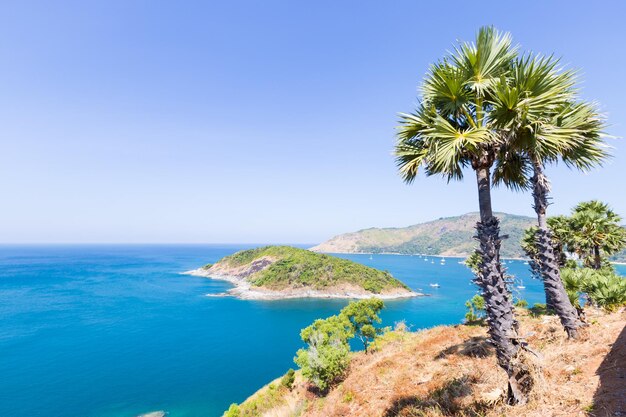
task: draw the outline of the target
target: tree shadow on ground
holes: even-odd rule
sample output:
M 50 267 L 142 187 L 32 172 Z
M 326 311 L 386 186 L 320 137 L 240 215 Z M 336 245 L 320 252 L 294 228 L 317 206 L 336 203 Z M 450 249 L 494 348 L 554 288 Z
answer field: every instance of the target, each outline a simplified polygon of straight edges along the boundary
M 484 414 L 487 406 L 482 403 L 475 402 L 469 405 L 461 403 L 462 398 L 470 395 L 473 391 L 472 384 L 477 382 L 475 377 L 465 375 L 465 376 L 451 380 L 441 387 L 435 390 L 425 397 L 409 396 L 400 397 L 395 399 L 390 407 L 384 412 L 383 417 L 414 417 L 421 416 L 430 411 L 436 411 L 444 416 L 458 416 L 461 412 L 466 416 L 479 416 Z
M 457 354 L 472 357 L 483 358 L 494 354 L 494 349 L 486 336 L 476 336 L 478 337 L 473 337 L 461 343 L 447 348 L 439 353 L 435 358 L 438 359 L 442 359 L 450 355 Z
M 588 415 L 595 417 L 622 416 L 626 416 L 626 325 L 612 346 L 611 350 L 601 364 L 596 372 L 600 379 L 600 384 L 594 395 L 593 405 L 593 409 L 589 411 Z

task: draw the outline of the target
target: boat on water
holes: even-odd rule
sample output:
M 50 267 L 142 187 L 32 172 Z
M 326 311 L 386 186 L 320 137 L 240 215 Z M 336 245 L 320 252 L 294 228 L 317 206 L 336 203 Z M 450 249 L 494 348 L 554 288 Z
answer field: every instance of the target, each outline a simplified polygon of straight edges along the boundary
M 371 254 L 369 258 L 371 261 L 373 258 L 373 257 Z
M 434 288 L 438 288 L 441 286 L 437 283 L 432 283 L 430 284 L 429 285 L 429 286 Z
M 526 288 L 523 283 L 523 280 L 520 279 L 520 285 L 517 285 L 517 288 L 520 289 L 524 289 Z

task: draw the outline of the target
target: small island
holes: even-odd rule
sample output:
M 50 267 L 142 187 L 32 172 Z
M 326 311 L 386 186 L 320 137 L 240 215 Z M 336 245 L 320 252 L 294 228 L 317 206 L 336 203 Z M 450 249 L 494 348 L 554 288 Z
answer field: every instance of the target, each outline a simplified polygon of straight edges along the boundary
M 389 299 L 413 297 L 423 295 L 415 292 L 388 272 L 375 269 L 345 259 L 287 246 L 268 246 L 259 248 L 241 251 L 223 258 L 215 264 L 206 265 L 198 269 L 187 272 L 187 274 L 228 281 L 236 286 L 232 289 L 217 296 L 229 295 L 244 299 L 329 298 L 339 298 L 358 299 L 374 297 Z

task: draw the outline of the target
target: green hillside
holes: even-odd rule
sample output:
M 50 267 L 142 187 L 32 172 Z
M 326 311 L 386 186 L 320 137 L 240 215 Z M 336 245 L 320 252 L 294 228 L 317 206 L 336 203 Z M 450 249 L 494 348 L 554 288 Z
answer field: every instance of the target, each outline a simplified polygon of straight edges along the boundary
M 466 256 L 471 253 L 477 244 L 473 237 L 475 233 L 475 225 L 479 218 L 478 213 L 469 213 L 459 216 L 443 218 L 428 222 L 402 228 L 371 228 L 337 236 L 313 248 L 314 251 L 329 253 L 381 253 L 422 254 L 452 256 Z M 501 253 L 502 257 L 523 257 L 524 255 L 519 243 L 523 235 L 524 229 L 535 224 L 536 220 L 530 217 L 501 213 L 495 213 L 501 222 L 501 235 L 509 235 L 508 239 L 504 240 Z
M 338 287 L 342 285 L 353 285 L 369 292 L 376 294 L 396 289 L 409 289 L 406 285 L 393 277 L 390 273 L 372 268 L 347 260 L 328 255 L 316 253 L 307 250 L 286 246 L 268 246 L 259 248 L 237 252 L 220 260 L 215 264 L 205 266 L 207 270 L 219 273 L 243 277 L 253 286 L 276 290 L 307 288 L 318 290 Z

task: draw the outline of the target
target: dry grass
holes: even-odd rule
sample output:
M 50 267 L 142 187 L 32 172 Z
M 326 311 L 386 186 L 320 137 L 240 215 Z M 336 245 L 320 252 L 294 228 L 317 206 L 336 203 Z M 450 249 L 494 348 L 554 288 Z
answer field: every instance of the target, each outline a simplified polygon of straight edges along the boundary
M 531 317 L 526 310 L 518 310 L 522 334 L 529 334 L 528 341 L 541 358 L 527 354 L 523 359 L 534 377 L 534 388 L 528 405 L 512 407 L 503 402 L 506 386 L 506 374 L 497 366 L 493 349 L 487 342 L 486 328 L 471 326 L 437 327 L 416 333 L 394 332 L 384 337 L 375 353 L 355 353 L 347 376 L 343 382 L 332 389 L 325 398 L 318 398 L 306 389 L 306 384 L 300 378 L 288 401 L 289 405 L 266 415 L 321 417 L 342 416 L 374 417 L 407 416 L 461 416 L 586 416 L 593 407 L 594 396 L 599 384 L 597 370 L 624 326 L 626 315 L 624 311 L 611 314 L 594 311 L 588 311 L 589 327 L 583 330 L 580 340 L 568 342 L 556 316 Z

